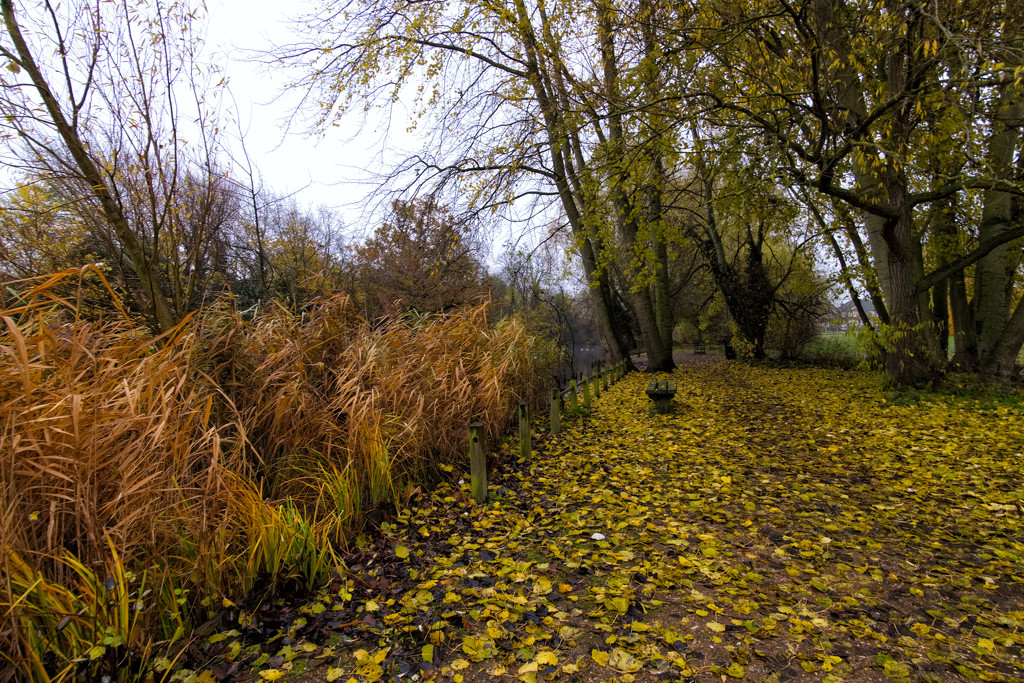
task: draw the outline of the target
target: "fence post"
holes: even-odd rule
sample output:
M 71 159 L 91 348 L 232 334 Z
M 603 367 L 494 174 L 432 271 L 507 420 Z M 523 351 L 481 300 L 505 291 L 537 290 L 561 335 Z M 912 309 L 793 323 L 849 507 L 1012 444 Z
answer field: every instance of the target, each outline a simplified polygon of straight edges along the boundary
M 590 396 L 590 381 L 588 376 L 585 373 L 582 378 L 583 402 L 584 408 L 589 410 L 591 401 Z
M 520 444 L 521 456 L 525 459 L 529 458 L 531 450 L 531 439 L 529 405 L 524 402 L 519 404 L 519 418 Z
M 592 375 L 594 398 L 601 398 L 601 390 L 599 372 Z
M 609 386 L 608 375 L 610 373 L 603 368 L 602 367 L 601 374 L 602 387 L 604 391 L 608 390 Z
M 558 388 L 556 387 L 551 389 L 550 423 L 552 436 L 560 434 L 560 397 Z
M 488 493 L 486 451 L 485 442 L 486 436 L 483 423 L 475 422 L 469 425 L 469 432 L 471 475 L 471 495 L 479 505 L 486 501 Z
M 577 392 L 577 383 L 574 377 L 569 384 L 570 389 L 569 394 L 569 406 L 572 411 L 576 411 L 579 406 L 579 398 Z

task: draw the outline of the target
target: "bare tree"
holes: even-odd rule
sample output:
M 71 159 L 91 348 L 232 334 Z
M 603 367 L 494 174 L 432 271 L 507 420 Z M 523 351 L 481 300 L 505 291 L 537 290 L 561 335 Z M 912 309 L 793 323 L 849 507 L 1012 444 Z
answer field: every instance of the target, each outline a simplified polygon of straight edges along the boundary
M 202 40 L 195 28 L 197 9 L 184 3 L 74 2 L 57 5 L 47 0 L 16 8 L 14 0 L 0 0 L 6 34 L 0 46 L 0 55 L 8 60 L 7 70 L 0 78 L 0 123 L 17 156 L 13 163 L 62 187 L 109 251 L 109 256 L 156 331 L 169 330 L 202 300 L 217 259 L 219 233 L 232 209 L 217 163 L 216 74 L 199 62 Z M 199 144 L 187 146 L 181 129 L 185 121 Z

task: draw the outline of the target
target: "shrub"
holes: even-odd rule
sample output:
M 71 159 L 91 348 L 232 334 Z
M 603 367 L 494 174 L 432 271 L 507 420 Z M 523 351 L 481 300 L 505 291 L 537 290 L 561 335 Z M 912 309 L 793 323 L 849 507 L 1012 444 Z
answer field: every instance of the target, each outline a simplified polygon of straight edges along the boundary
M 240 597 L 255 587 L 290 578 L 311 589 L 337 571 L 336 554 L 362 526 L 367 511 L 398 502 L 404 490 L 435 475 L 439 466 L 467 459 L 467 424 L 479 419 L 493 439 L 505 430 L 520 400 L 543 406 L 550 366 L 558 357 L 550 344 L 531 336 L 514 317 L 489 325 L 486 304 L 442 316 L 402 317 L 372 325 L 356 317 L 344 295 L 316 302 L 299 313 L 277 307 L 249 322 L 225 302 L 156 339 L 128 318 L 95 322 L 79 319 L 72 304 L 56 296 L 50 279 L 24 294 L 18 304 L 4 311 L 0 343 L 0 609 L 0 651 L 29 678 L 41 681 L 75 675 L 91 678 L 128 664 L 139 668 L 155 645 L 179 639 L 224 596 Z M 131 616 L 97 606 L 132 604 Z

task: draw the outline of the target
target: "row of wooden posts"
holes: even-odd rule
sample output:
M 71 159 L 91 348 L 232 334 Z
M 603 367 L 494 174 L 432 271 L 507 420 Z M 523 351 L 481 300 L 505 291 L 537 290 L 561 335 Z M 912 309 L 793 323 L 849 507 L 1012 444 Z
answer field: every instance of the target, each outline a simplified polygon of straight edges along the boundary
M 581 374 L 579 387 L 576 378 L 570 381 L 568 390 L 563 395 L 557 387 L 552 388 L 550 402 L 550 433 L 557 436 L 561 430 L 562 399 L 566 399 L 569 411 L 574 414 L 579 410 L 581 401 L 584 409 L 590 409 L 592 397 L 600 398 L 602 390 L 607 391 L 610 386 L 626 375 L 626 366 L 624 361 L 605 369 L 603 367 L 591 375 Z M 487 500 L 487 476 L 486 437 L 484 425 L 478 421 L 469 425 L 469 434 L 471 477 L 471 495 L 478 504 Z M 520 443 L 520 453 L 524 459 L 529 457 L 531 452 L 531 417 L 529 405 L 525 402 L 519 404 L 517 415 Z M 580 395 L 580 386 L 582 390 L 582 399 Z

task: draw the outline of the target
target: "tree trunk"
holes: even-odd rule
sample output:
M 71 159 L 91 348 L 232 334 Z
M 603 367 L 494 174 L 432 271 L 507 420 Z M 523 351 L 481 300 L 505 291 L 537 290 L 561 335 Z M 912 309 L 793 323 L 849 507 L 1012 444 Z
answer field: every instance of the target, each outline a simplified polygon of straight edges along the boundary
M 1013 271 L 1008 272 L 1007 262 L 1010 255 L 1010 245 L 1004 242 L 980 259 L 975 268 L 974 320 L 978 336 L 978 350 L 983 370 L 987 373 L 991 369 L 1002 375 L 1005 358 L 997 358 L 1007 352 L 998 346 L 1014 336 L 1005 334 L 1009 322 L 1010 287 Z M 1024 98 L 1018 89 L 1011 84 L 1004 87 L 999 98 L 994 130 L 989 142 L 988 157 L 994 173 L 1000 177 L 1008 177 L 1012 170 L 1020 126 L 1024 121 Z M 1014 217 L 1014 198 L 1010 193 L 989 188 L 983 195 L 983 211 L 979 232 L 979 243 L 996 238 L 1010 230 Z
M 590 232 L 577 204 L 577 199 L 583 204 L 583 197 L 577 198 L 573 193 L 561 149 L 567 142 L 564 123 L 561 118 L 557 102 L 545 83 L 536 36 L 523 0 L 516 0 L 515 5 L 519 21 L 520 36 L 527 59 L 527 69 L 534 94 L 543 116 L 552 164 L 554 180 L 560 201 L 577 242 L 595 312 L 613 361 L 624 360 L 632 366 L 629 352 L 612 316 L 611 293 L 606 281 L 606 276 L 600 266 Z
M 133 231 L 119 204 L 104 181 L 101 171 L 87 151 L 87 147 L 76 129 L 69 122 L 37 64 L 22 35 L 11 0 L 1 0 L 0 4 L 7 32 L 11 38 L 19 58 L 20 66 L 26 70 L 37 92 L 67 151 L 71 156 L 79 172 L 100 204 L 104 217 L 117 236 L 121 247 L 128 256 L 148 301 L 154 329 L 159 332 L 167 331 L 176 325 L 180 320 L 172 311 L 160 286 L 158 275 Z
M 964 273 L 961 269 L 949 278 L 949 291 L 954 340 L 954 351 L 953 362 L 962 371 L 975 372 L 978 367 L 979 359 L 975 327 L 972 310 L 968 299 Z
M 885 341 L 885 367 L 891 379 L 899 385 L 920 385 L 932 380 L 938 365 L 934 336 L 928 316 L 928 292 L 916 292 L 917 284 L 923 276 L 923 260 L 920 250 L 920 242 L 914 239 L 912 210 L 906 202 L 906 179 L 900 171 L 889 171 L 887 179 L 890 203 L 900 207 L 898 219 L 887 221 L 884 233 L 890 274 L 890 291 L 887 297 L 892 323 L 891 335 Z
M 603 4 L 599 9 L 598 26 L 605 90 L 608 106 L 608 139 L 612 171 L 609 175 L 609 193 L 614 211 L 614 223 L 630 253 L 635 253 L 643 248 L 638 239 L 641 232 L 637 223 L 639 217 L 637 209 L 626 197 L 625 190 L 631 179 L 631 173 L 626 165 L 625 142 L 617 60 L 611 26 L 612 9 Z M 655 265 L 654 287 L 635 286 L 636 272 L 628 274 L 634 288 L 631 297 L 648 357 L 648 371 L 671 371 L 675 366 L 672 356 L 671 337 L 671 320 L 668 298 L 667 270 L 661 274 L 663 264 L 659 262 Z M 648 190 L 647 229 L 654 241 L 661 237 L 657 222 L 661 222 L 660 188 L 655 199 Z M 663 325 L 668 325 L 667 340 L 663 333 Z M 662 309 L 660 321 L 657 306 Z M 657 212 L 657 217 L 650 215 L 652 210 Z M 649 205 L 656 200 L 656 206 Z
M 1024 305 L 1020 302 L 1010 317 L 1001 337 L 997 341 L 992 350 L 982 361 L 981 370 L 988 377 L 1002 381 L 1008 381 L 1016 378 L 1016 359 L 1024 341 Z

